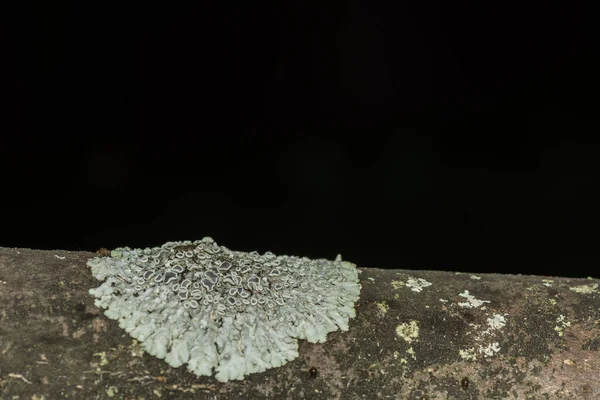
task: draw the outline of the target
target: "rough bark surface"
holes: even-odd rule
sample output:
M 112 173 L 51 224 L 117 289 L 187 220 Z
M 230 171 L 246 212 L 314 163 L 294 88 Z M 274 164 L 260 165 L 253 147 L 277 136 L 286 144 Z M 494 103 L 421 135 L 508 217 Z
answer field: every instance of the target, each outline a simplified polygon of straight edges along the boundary
M 98 286 L 85 263 L 94 253 L 0 248 L 0 394 L 2 399 L 283 399 L 528 399 L 600 399 L 600 280 L 504 275 L 360 268 L 362 291 L 356 318 L 351 321 L 349 332 L 331 332 L 325 344 L 300 343 L 300 356 L 282 367 L 251 375 L 243 381 L 220 383 L 211 377 L 196 377 L 182 368 L 171 368 L 163 361 L 144 353 L 138 344 L 113 321 L 106 318 L 95 305 L 87 289 Z

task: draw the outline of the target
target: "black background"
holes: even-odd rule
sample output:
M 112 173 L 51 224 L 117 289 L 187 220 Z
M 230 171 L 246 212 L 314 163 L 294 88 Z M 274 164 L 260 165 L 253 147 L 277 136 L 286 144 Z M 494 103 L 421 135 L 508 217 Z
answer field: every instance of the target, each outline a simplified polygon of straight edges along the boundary
M 2 69 L 9 84 L 3 94 L 0 200 L 1 209 L 0 246 L 93 251 L 100 248 L 156 246 L 171 240 L 197 239 L 208 236 L 232 249 L 333 258 L 338 253 L 362 266 L 579 276 L 595 275 L 600 258 L 598 251 L 599 103 L 600 87 L 596 24 L 592 12 L 566 4 L 471 4 L 411 2 L 220 2 L 196 4 L 160 3 L 102 2 L 48 2 L 38 5 L 21 2 L 6 12 Z

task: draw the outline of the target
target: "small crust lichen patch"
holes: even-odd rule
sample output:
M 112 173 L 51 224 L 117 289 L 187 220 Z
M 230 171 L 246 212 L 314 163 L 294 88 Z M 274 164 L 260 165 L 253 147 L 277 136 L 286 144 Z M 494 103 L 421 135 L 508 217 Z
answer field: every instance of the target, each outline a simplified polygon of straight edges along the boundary
M 585 294 L 598 293 L 598 284 L 589 284 L 587 285 L 582 285 L 578 286 L 570 287 L 570 290 L 578 293 Z
M 389 309 L 389 306 L 384 302 L 378 302 L 380 303 L 376 303 L 379 313 L 381 317 L 385 317 Z
M 414 279 L 416 278 L 409 278 L 406 284 L 407 287 L 411 288 L 412 291 L 417 292 L 421 292 L 424 288 L 432 285 L 433 284 L 429 282 L 424 279 L 420 278 Z
M 160 247 L 144 249 L 117 248 L 109 256 L 92 258 L 88 263 L 95 278 L 105 283 L 89 291 L 96 298 L 95 305 L 104 309 L 107 317 L 119 321 L 119 325 L 141 344 L 145 351 L 176 367 L 186 364 L 189 371 L 199 376 L 211 376 L 214 372 L 217 380 L 224 382 L 283 365 L 298 356 L 298 338 L 314 343 L 326 341 L 327 334 L 338 329 L 347 332 L 349 319 L 355 317 L 355 306 L 361 290 L 356 266 L 337 257 L 334 261 L 275 255 L 232 251 L 208 238 L 197 241 L 169 242 Z
M 402 323 L 396 327 L 396 332 L 397 336 L 401 338 L 407 342 L 407 343 L 411 343 L 419 337 L 419 330 L 418 321 L 412 320 L 408 323 Z
M 459 353 L 462 359 L 466 360 L 475 361 L 477 358 L 476 354 L 476 350 L 473 348 L 468 348 L 470 349 L 459 350 Z
M 467 300 L 464 302 L 460 302 L 457 304 L 461 307 L 470 308 L 477 308 L 481 307 L 483 309 L 487 308 L 483 305 L 486 303 L 490 303 L 490 301 L 486 300 L 481 300 L 477 299 L 472 295 L 470 294 L 468 290 L 463 291 L 465 292 L 459 294 L 458 296 L 465 298 Z

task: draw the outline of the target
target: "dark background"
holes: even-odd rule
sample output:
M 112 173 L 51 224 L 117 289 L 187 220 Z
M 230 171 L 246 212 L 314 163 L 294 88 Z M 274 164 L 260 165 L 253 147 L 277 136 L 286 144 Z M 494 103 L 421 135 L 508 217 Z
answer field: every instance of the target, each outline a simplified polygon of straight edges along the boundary
M 338 253 L 362 266 L 579 276 L 598 275 L 598 214 L 600 69 L 595 21 L 590 11 L 563 4 L 471 4 L 410 2 L 224 2 L 217 4 L 101 2 L 48 2 L 43 6 L 16 1 L 6 16 L 2 72 L 7 79 L 1 123 L 0 246 L 93 251 L 100 248 L 156 246 L 171 240 L 198 239 L 208 235 L 232 249 L 333 258 Z

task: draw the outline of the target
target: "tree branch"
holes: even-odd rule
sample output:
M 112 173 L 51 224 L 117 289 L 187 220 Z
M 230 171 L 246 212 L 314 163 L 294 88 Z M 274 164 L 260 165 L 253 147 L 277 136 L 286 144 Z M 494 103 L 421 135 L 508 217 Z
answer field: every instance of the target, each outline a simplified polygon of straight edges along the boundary
M 171 368 L 163 361 L 144 353 L 138 344 L 114 322 L 101 314 L 88 290 L 99 285 L 85 264 L 94 253 L 0 248 L 0 391 L 2 398 L 44 398 L 135 399 L 170 398 L 187 399 L 210 398 L 316 398 L 367 399 L 448 398 L 463 399 L 486 398 L 600 398 L 600 280 L 504 275 L 360 268 L 362 290 L 355 319 L 351 320 L 349 332 L 331 332 L 325 344 L 311 344 L 301 341 L 299 357 L 281 367 L 250 375 L 243 381 L 219 383 L 212 377 L 197 377 L 183 368 Z

